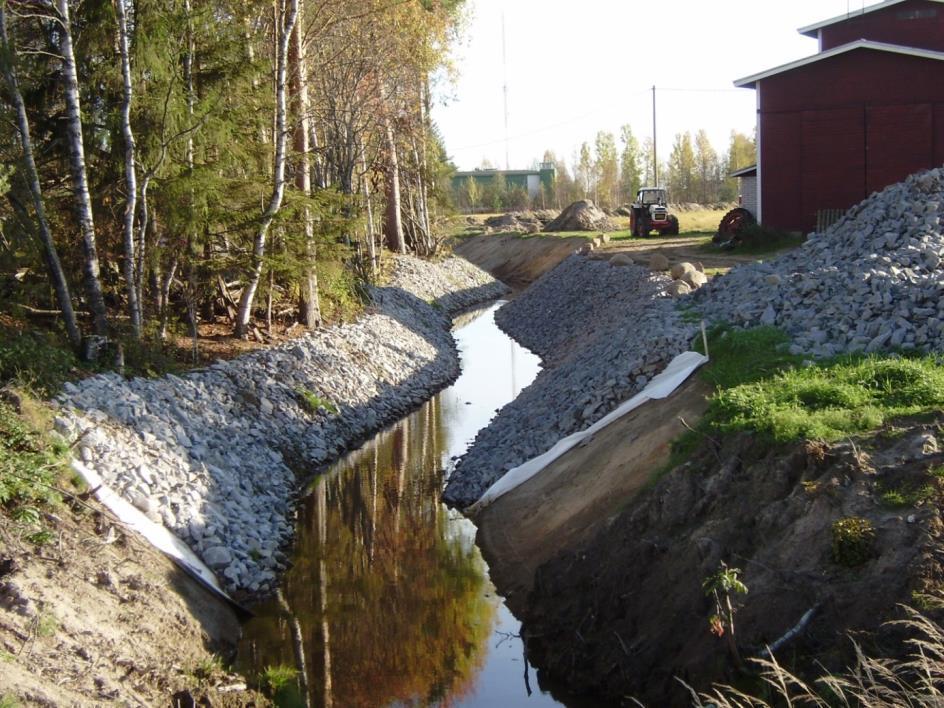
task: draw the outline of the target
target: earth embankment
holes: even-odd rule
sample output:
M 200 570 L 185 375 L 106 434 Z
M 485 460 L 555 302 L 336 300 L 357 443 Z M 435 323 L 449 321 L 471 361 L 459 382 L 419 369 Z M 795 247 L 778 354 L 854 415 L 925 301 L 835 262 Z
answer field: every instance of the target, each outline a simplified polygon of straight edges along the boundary
M 589 237 L 562 237 L 528 236 L 517 234 L 487 234 L 457 239 L 453 247 L 454 252 L 514 288 L 525 288 L 589 242 Z

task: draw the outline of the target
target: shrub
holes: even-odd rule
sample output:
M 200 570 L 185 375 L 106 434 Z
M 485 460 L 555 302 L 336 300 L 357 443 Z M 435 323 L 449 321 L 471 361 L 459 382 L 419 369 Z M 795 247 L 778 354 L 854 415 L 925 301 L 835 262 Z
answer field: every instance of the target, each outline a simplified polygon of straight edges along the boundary
M 832 551 L 833 559 L 837 564 L 847 567 L 853 567 L 863 564 L 873 557 L 874 553 L 875 531 L 870 521 L 861 517 L 843 517 L 832 524 Z

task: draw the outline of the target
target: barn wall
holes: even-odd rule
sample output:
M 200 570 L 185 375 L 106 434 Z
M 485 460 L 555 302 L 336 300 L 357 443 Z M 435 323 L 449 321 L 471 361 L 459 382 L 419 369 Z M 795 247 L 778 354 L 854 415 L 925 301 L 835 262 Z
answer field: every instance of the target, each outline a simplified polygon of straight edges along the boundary
M 917 171 L 944 164 L 944 63 L 866 50 L 859 50 L 762 80 L 760 113 L 763 220 L 769 227 L 807 231 L 815 228 L 817 211 L 848 208 L 872 193 Z
M 874 102 L 886 104 L 924 102 L 944 102 L 944 62 L 866 49 L 858 49 L 799 68 L 763 79 L 762 111 L 787 111 L 803 109 L 833 108 Z
M 935 50 L 944 52 L 944 5 L 926 0 L 913 0 L 866 14 L 852 17 L 839 23 L 821 28 L 821 50 L 826 50 L 861 39 Z

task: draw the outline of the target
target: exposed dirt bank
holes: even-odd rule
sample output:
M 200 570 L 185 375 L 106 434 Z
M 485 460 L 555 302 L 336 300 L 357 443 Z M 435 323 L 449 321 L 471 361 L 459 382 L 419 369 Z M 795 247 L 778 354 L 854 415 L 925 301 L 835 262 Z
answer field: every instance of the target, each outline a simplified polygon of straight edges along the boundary
M 690 698 L 675 677 L 703 690 L 713 681 L 742 682 L 726 637 L 722 639 L 709 632 L 709 618 L 716 610 L 702 583 L 720 570 L 722 562 L 741 569 L 748 595 L 732 594 L 736 609 L 736 644 L 742 657 L 755 656 L 796 626 L 807 611 L 814 610 L 813 621 L 776 655 L 788 664 L 802 655 L 799 670 L 841 670 L 850 661 L 849 631 L 875 656 L 902 655 L 900 630 L 882 623 L 901 617 L 899 603 L 915 604 L 925 592 L 940 599 L 944 570 L 941 565 L 940 478 L 933 473 L 944 460 L 935 438 L 943 418 L 928 424 L 915 424 L 831 446 L 811 442 L 777 450 L 749 435 L 728 439 L 719 449 L 710 444 L 651 488 L 636 496 L 619 516 L 582 549 L 562 554 L 538 569 L 524 618 L 529 654 L 536 664 L 573 688 L 617 702 L 631 695 L 653 706 L 688 705 Z M 889 508 L 880 501 L 880 491 L 890 487 L 910 489 L 930 484 L 935 498 L 909 508 Z M 836 546 L 834 522 L 851 518 L 865 519 L 875 532 L 859 546 Z M 924 605 L 933 619 L 938 619 L 940 600 Z
M 234 653 L 240 629 L 237 614 L 148 545 L 124 531 L 105 514 L 79 506 L 61 509 L 46 519 L 57 540 L 39 548 L 18 538 L 19 532 L 7 518 L 0 515 L 0 702 L 4 705 L 96 705 L 119 700 L 122 705 L 171 705 L 174 697 L 185 707 L 203 699 L 202 705 L 225 706 L 261 705 L 267 702 L 238 677 L 226 674 L 221 667 Z
M 525 236 L 513 234 L 469 236 L 456 241 L 453 251 L 514 288 L 525 287 L 553 268 L 570 255 L 587 244 L 589 237 L 569 237 Z
M 529 481 L 500 498 L 477 515 L 478 542 L 489 565 L 491 575 L 514 612 L 524 612 L 536 569 L 552 558 L 586 543 L 611 521 L 650 480 L 653 472 L 668 462 L 671 441 L 685 431 L 681 420 L 694 421 L 705 411 L 707 386 L 693 378 L 669 398 L 648 403 L 607 427 L 586 443 L 573 449 Z

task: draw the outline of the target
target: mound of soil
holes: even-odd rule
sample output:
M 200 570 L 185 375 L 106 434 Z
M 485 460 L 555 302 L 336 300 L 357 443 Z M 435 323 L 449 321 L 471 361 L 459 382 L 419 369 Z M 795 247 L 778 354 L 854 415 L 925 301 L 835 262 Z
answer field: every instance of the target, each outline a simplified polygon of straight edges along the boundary
M 544 231 L 548 232 L 571 231 L 613 231 L 615 227 L 604 212 L 589 200 L 582 200 L 573 203 L 564 209 L 559 216 L 544 227 Z
M 727 640 L 708 631 L 714 604 L 702 584 L 725 564 L 742 569 L 741 578 L 750 592 L 732 598 L 737 607 L 735 642 L 743 659 L 753 657 L 797 626 L 804 614 L 814 609 L 812 621 L 776 654 L 779 659 L 806 673 L 818 666 L 837 672 L 850 663 L 849 631 L 876 656 L 903 655 L 901 630 L 883 624 L 902 615 L 898 603 L 913 603 L 913 593 L 939 592 L 944 574 L 938 558 L 941 550 L 940 481 L 927 470 L 944 459 L 933 437 L 937 424 L 915 426 L 905 435 L 878 436 L 832 446 L 813 442 L 775 451 L 746 435 L 729 439 L 719 451 L 710 444 L 631 503 L 611 525 L 580 551 L 560 556 L 539 568 L 524 620 L 529 656 L 536 665 L 578 690 L 618 702 L 631 695 L 652 706 L 690 705 L 690 697 L 677 678 L 703 691 L 714 682 L 742 681 Z M 834 560 L 833 523 L 849 516 L 867 519 L 875 534 L 861 563 L 849 567 Z M 931 484 L 938 499 L 915 508 L 891 509 L 878 503 L 878 490 L 896 485 L 908 487 Z
M 489 232 L 504 232 L 535 233 L 539 232 L 556 217 L 556 213 L 546 210 L 532 211 L 511 212 L 486 218 L 484 223 Z

